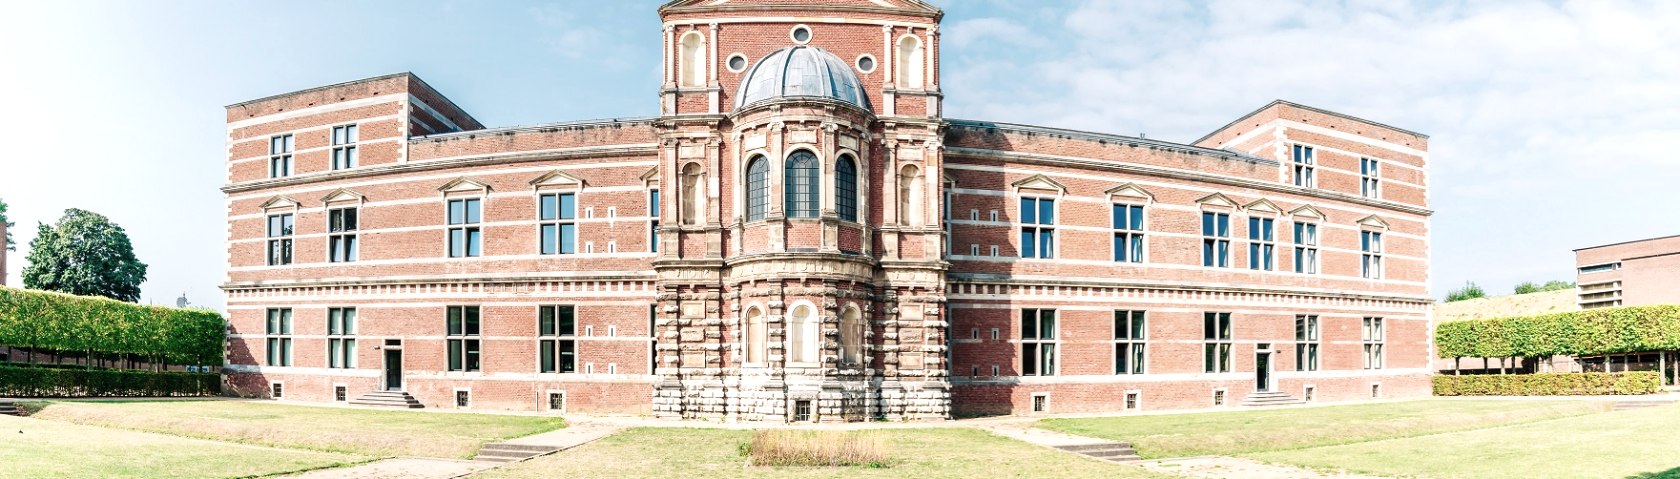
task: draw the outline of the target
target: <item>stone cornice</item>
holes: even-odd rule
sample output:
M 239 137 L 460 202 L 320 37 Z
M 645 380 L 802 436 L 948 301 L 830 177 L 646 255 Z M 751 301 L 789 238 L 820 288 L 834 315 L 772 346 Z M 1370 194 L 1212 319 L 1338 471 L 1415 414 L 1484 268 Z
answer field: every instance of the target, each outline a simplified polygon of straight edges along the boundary
M 436 160 L 424 160 L 355 168 L 319 174 L 295 176 L 240 183 L 224 186 L 221 191 L 228 194 L 240 193 L 272 188 L 404 173 L 443 170 L 454 168 L 506 164 L 542 160 L 570 160 L 590 158 L 657 154 L 657 144 L 626 144 L 524 152 L 494 153 Z
M 947 157 L 956 158 L 996 159 L 1026 164 L 1075 168 L 1106 172 L 1124 173 L 1232 186 L 1270 192 L 1282 193 L 1322 199 L 1430 217 L 1434 212 L 1426 208 L 1385 201 L 1378 201 L 1347 194 L 1250 179 L 1224 176 L 1215 176 L 1197 172 L 1134 164 L 1120 163 L 1112 160 L 1017 152 L 976 148 L 946 146 Z
M 1148 282 L 1128 280 L 1112 280 L 1091 278 L 1047 279 L 1021 279 L 998 275 L 973 273 L 948 272 L 945 277 L 948 284 L 982 284 L 1038 286 L 1058 286 L 1149 289 L 1195 292 L 1219 292 L 1261 294 L 1278 294 L 1345 299 L 1392 301 L 1421 304 L 1434 304 L 1434 298 L 1428 296 L 1315 290 L 1302 288 L 1266 287 L 1251 287 L 1162 282 Z
M 530 274 L 499 276 L 460 277 L 435 275 L 399 277 L 358 277 L 232 282 L 224 283 L 218 286 L 225 291 L 320 287 L 360 286 L 494 284 L 532 283 L 539 282 L 638 281 L 652 281 L 658 279 L 654 271 L 615 271 L 581 275 L 552 275 Z

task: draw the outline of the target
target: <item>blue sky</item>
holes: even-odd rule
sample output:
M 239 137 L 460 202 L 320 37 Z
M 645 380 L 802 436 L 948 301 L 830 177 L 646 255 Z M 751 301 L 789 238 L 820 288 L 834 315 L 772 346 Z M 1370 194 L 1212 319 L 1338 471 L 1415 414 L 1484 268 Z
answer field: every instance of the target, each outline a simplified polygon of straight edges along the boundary
M 1572 279 L 1572 248 L 1680 232 L 1668 184 L 1680 176 L 1680 158 L 1668 142 L 1680 121 L 1680 2 L 1566 1 L 1396 1 L 1236 0 L 1207 2 L 991 1 L 934 1 L 945 10 L 942 53 L 948 116 L 1065 127 L 1188 142 L 1277 97 L 1431 134 L 1434 293 L 1473 279 L 1497 294 L 1524 280 Z M 152 266 L 142 294 L 147 302 L 169 303 L 184 291 L 193 302 L 219 308 L 224 262 L 225 105 L 273 94 L 397 71 L 414 71 L 490 126 L 655 114 L 660 31 L 653 1 L 560 2 L 6 2 L 0 11 L 0 62 L 6 72 L 0 94 L 0 198 L 9 203 L 20 247 L 6 273 L 17 284 L 37 221 L 51 222 L 70 206 L 106 214 L 128 230 L 140 258 Z

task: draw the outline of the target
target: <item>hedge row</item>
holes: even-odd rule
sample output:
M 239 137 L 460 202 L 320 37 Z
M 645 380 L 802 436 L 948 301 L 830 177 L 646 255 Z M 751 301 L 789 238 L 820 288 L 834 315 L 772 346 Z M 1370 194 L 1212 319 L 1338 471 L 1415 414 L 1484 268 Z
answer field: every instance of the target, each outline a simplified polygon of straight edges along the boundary
M 225 320 L 218 312 L 200 309 L 179 309 L 140 305 L 102 298 L 78 296 L 51 292 L 0 287 L 0 344 L 21 347 L 76 352 L 134 355 L 144 357 L 150 362 L 167 362 L 175 364 L 222 364 L 226 329 Z
M 1547 357 L 1555 355 L 1593 355 L 1680 349 L 1680 306 L 1671 305 L 1593 309 L 1535 316 L 1449 322 L 1438 325 L 1434 337 L 1441 358 L 1475 357 Z
M 100 369 L 70 369 L 0 366 L 0 396 L 11 397 L 150 397 L 173 396 L 212 396 L 220 393 L 220 374 L 164 372 Z
M 1433 390 L 1435 396 L 1548 396 L 1571 395 L 1626 395 L 1655 394 L 1662 390 L 1658 373 L 1653 371 L 1635 371 L 1614 373 L 1591 372 L 1571 373 L 1548 373 L 1505 375 L 1436 375 L 1433 379 Z

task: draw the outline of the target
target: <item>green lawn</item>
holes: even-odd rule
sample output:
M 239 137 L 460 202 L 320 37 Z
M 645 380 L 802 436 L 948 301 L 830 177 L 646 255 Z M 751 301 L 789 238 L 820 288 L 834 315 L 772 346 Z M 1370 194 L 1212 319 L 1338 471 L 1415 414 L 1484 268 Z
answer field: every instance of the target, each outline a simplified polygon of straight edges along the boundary
M 1432 400 L 1270 410 L 1078 419 L 1049 419 L 1038 422 L 1038 427 L 1079 435 L 1129 442 L 1146 458 L 1184 457 L 1207 455 L 1223 455 L 1308 448 L 1485 428 L 1588 414 L 1605 411 L 1610 405 L 1603 402 L 1530 400 L 1510 401 L 1488 400 Z
M 0 415 L 0 477 L 105 478 L 168 478 L 243 477 L 285 473 L 364 461 L 370 457 L 325 452 L 287 450 L 184 438 L 159 434 L 107 429 L 60 422 Z
M 635 477 L 730 478 L 954 478 L 967 479 L 1017 477 L 1048 478 L 1164 478 L 1139 468 L 1108 463 L 996 436 L 983 431 L 965 428 L 878 429 L 865 432 L 886 436 L 886 449 L 891 457 L 887 468 L 746 467 L 739 447 L 751 439 L 752 431 L 676 428 L 636 428 L 557 454 L 480 473 L 473 478 L 610 478 Z
M 1263 461 L 1391 476 L 1420 476 L 1438 479 L 1523 478 L 1603 478 L 1680 479 L 1680 406 L 1670 406 L 1617 412 L 1463 432 L 1311 449 L 1254 454 L 1249 456 Z
M 435 413 L 285 405 L 255 401 L 206 400 L 202 401 L 57 401 L 29 404 L 34 418 L 266 446 L 380 456 L 408 456 L 470 458 L 485 443 L 563 428 L 564 421 L 558 418 L 504 415 Z

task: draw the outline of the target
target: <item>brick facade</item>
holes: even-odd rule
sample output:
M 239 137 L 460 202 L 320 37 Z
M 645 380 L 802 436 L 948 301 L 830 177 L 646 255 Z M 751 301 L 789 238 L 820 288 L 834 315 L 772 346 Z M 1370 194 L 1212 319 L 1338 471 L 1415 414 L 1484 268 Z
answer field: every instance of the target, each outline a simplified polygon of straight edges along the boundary
M 1578 304 L 1583 308 L 1680 303 L 1680 255 L 1680 236 L 1669 236 L 1584 248 L 1575 250 L 1576 257 Z
M 229 106 L 228 221 L 229 391 L 264 397 L 280 382 L 286 399 L 333 401 L 340 385 L 350 398 L 379 389 L 404 389 L 429 407 L 454 407 L 462 390 L 474 409 L 543 410 L 557 392 L 568 410 L 717 420 L 824 421 L 940 419 L 955 415 L 1194 408 L 1241 402 L 1267 373 L 1267 389 L 1323 401 L 1428 395 L 1430 314 L 1426 136 L 1289 102 L 1274 102 L 1192 144 L 942 117 L 937 10 L 917 1 L 760 2 L 675 1 L 661 8 L 666 66 L 659 117 L 488 129 L 416 77 L 405 72 Z M 844 64 L 862 99 L 806 94 L 743 102 L 753 64 L 775 53 Z M 1142 368 L 1117 375 L 1115 311 L 1142 311 Z M 810 210 L 791 202 L 798 158 L 814 157 Z M 1116 261 L 1116 234 L 1141 238 L 1140 261 Z M 1114 205 L 1139 206 L 1140 228 L 1117 232 Z M 1312 183 L 1297 187 L 1297 147 L 1312 148 Z M 575 311 L 575 329 L 556 334 L 544 311 Z M 1210 342 L 1203 327 L 1209 313 L 1226 314 L 1229 332 Z M 1025 311 L 1045 311 L 1052 325 L 1026 335 L 1022 319 Z M 332 331 L 329 310 L 355 308 L 355 327 Z M 1315 318 L 1317 338 L 1298 346 L 1295 326 L 1302 315 Z M 1311 225 L 1316 241 L 1297 255 L 1295 224 Z M 1204 215 L 1225 217 L 1225 237 L 1204 236 Z M 1208 241 L 1225 248 L 1225 266 L 1203 266 Z M 853 165 L 856 197 L 841 195 L 842 161 Z M 562 368 L 548 340 L 575 350 L 573 370 Z M 354 167 L 332 168 L 346 146 L 359 149 Z M 1296 364 L 1301 347 L 1317 348 L 1316 369 Z M 1225 364 L 1208 373 L 1205 354 L 1211 342 Z M 475 327 L 450 320 L 463 307 L 476 311 Z M 1034 250 L 1046 257 L 1025 258 L 1024 232 L 1032 232 Z M 354 363 L 330 355 L 347 338 Z M 354 261 L 342 261 L 350 236 L 357 243 Z M 338 134 L 353 123 L 359 132 L 353 144 Z M 271 171 L 290 157 L 290 175 Z

